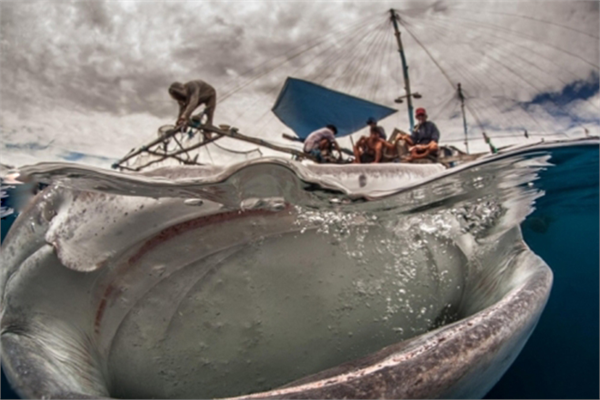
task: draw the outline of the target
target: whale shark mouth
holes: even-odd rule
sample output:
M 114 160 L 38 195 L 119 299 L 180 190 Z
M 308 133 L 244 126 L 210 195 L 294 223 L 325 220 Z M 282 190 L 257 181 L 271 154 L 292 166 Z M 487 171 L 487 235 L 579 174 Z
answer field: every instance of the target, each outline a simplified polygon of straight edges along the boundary
M 249 398 L 470 397 L 484 396 L 514 360 L 532 332 L 549 296 L 553 273 L 523 242 L 519 226 L 541 193 L 531 185 L 539 169 L 548 167 L 547 156 L 538 151 L 532 155 L 515 154 L 450 172 L 431 170 L 428 178 L 399 165 L 369 166 L 339 171 L 274 160 L 256 160 L 226 171 L 198 168 L 169 168 L 145 175 L 125 175 L 61 164 L 24 168 L 21 175 L 51 183 L 18 218 L 3 245 L 1 288 L 3 364 L 12 383 L 21 395 L 31 397 L 211 398 L 240 396 Z M 389 176 L 417 175 L 416 183 L 389 188 Z M 348 190 L 350 180 L 362 183 Z

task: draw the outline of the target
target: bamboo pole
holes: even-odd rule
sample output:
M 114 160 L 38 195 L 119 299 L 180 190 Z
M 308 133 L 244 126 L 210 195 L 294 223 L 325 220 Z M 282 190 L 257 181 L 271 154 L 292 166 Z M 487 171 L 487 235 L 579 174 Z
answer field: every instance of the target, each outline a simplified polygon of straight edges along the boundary
M 144 145 L 137 149 L 132 151 L 116 163 L 116 166 L 114 163 L 113 167 L 118 167 L 122 163 L 146 151 L 151 147 L 155 145 L 163 142 L 167 139 L 179 132 L 179 130 L 175 129 L 171 129 L 163 135 L 149 143 Z
M 393 26 L 402 63 L 404 80 L 406 95 L 409 116 L 410 128 L 411 133 L 414 128 L 413 109 L 412 100 L 412 96 L 408 71 L 408 67 L 401 39 L 401 34 L 398 25 L 397 21 L 399 17 L 393 8 L 389 10 L 391 15 L 391 19 Z
M 278 151 L 290 154 L 300 158 L 304 158 L 313 159 L 311 156 L 303 152 L 293 149 L 273 144 L 261 139 L 256 138 L 244 135 L 240 133 L 237 128 L 232 127 L 227 131 L 219 129 L 215 127 L 211 127 L 195 124 L 193 125 L 195 128 L 225 136 L 242 141 L 255 144 L 260 146 L 269 148 Z
M 199 131 L 209 132 L 219 135 L 215 137 L 204 141 L 195 145 L 185 148 L 178 142 L 181 150 L 170 153 L 160 153 L 150 148 L 163 142 L 181 131 L 174 129 L 169 130 L 164 135 L 141 147 L 132 151 L 112 166 L 113 168 L 133 169 L 121 165 L 132 158 L 145 152 L 154 155 L 164 157 L 158 160 L 153 160 L 133 170 L 137 171 L 168 158 L 173 158 L 186 164 L 194 163 L 192 162 L 186 162 L 178 156 L 206 145 L 223 137 L 228 137 L 285 153 L 293 155 L 299 158 L 306 158 L 315 161 L 313 157 L 303 152 L 293 149 L 273 144 L 264 140 L 244 135 L 239 133 L 238 129 L 233 127 L 228 130 L 224 130 L 211 126 L 204 126 L 191 119 L 189 126 Z

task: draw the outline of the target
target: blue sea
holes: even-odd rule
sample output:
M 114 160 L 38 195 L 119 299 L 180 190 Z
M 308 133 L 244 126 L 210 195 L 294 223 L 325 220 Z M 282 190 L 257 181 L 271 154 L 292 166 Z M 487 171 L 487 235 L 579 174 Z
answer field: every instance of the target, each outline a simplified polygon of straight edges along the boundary
M 600 254 L 599 221 L 599 148 L 590 144 L 549 149 L 551 166 L 541 171 L 534 185 L 545 193 L 535 201 L 535 210 L 521 225 L 524 238 L 529 247 L 550 266 L 554 274 L 554 282 L 550 298 L 537 327 L 521 353 L 506 374 L 488 394 L 486 398 L 599 398 L 599 313 L 599 258 Z M 12 223 L 18 215 L 19 199 L 27 198 L 32 186 L 2 186 L 7 195 L 1 199 L 4 213 L 1 226 L 3 240 Z M 17 398 L 11 389 L 2 372 L 2 398 Z M 17 209 L 10 215 L 10 208 Z

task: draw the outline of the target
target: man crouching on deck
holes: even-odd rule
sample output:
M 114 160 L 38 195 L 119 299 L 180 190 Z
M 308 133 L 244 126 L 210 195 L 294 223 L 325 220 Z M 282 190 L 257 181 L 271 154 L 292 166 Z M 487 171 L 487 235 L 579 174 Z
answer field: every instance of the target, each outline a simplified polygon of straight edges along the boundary
M 335 147 L 339 154 L 338 160 L 342 158 L 340 148 L 334 136 L 337 134 L 337 128 L 333 125 L 327 125 L 326 127 L 316 130 L 309 134 L 304 142 L 304 153 L 310 155 L 320 163 L 330 161 L 332 153 L 332 147 Z
M 182 130 L 186 130 L 191 115 L 195 109 L 204 104 L 205 108 L 203 113 L 207 115 L 207 119 L 206 126 L 213 126 L 213 118 L 216 107 L 216 90 L 209 84 L 201 80 L 196 80 L 183 84 L 175 81 L 169 88 L 169 93 L 173 99 L 177 101 L 180 107 L 176 125 L 176 127 Z M 198 116 L 194 116 L 202 118 L 202 113 Z

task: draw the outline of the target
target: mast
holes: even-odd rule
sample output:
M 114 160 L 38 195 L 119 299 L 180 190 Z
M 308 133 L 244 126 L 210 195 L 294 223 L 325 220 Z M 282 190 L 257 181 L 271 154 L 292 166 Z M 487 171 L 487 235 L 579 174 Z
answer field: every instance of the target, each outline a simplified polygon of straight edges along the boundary
M 397 20 L 400 19 L 393 8 L 390 11 L 391 16 L 390 18 L 393 24 L 394 29 L 400 55 L 402 60 L 403 72 L 405 87 L 408 109 L 410 125 L 410 131 L 411 133 L 414 127 L 414 122 L 412 100 L 412 96 L 410 88 L 410 84 L 408 72 L 408 68 L 401 40 L 401 35 L 399 30 Z
M 469 154 L 468 140 L 467 129 L 466 115 L 465 112 L 464 97 L 460 83 L 457 84 L 458 95 L 461 102 L 461 109 L 463 120 L 464 131 L 465 139 L 464 143 L 466 147 L 466 153 Z

